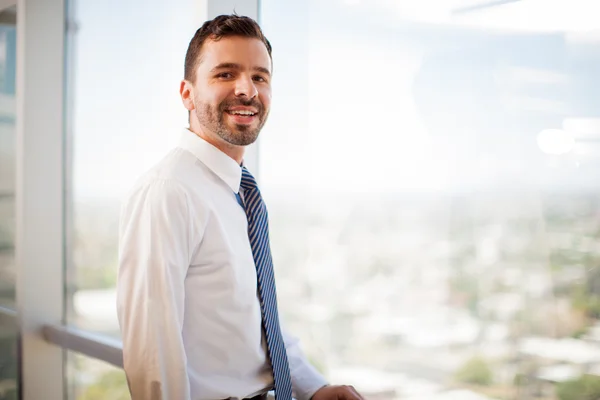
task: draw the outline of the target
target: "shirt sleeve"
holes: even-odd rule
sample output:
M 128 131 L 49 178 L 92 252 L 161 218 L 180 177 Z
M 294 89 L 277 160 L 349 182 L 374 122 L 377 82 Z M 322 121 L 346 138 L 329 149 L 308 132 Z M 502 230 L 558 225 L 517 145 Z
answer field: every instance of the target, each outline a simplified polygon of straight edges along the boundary
M 290 367 L 294 397 L 299 400 L 309 400 L 317 390 L 328 384 L 327 380 L 312 366 L 306 358 L 301 348 L 299 339 L 282 329 L 282 333 Z
M 132 400 L 164 400 L 171 399 L 190 400 L 190 387 L 187 371 L 187 362 L 182 335 L 184 311 L 184 280 L 189 266 L 194 238 L 188 198 L 180 183 L 169 180 L 156 180 L 138 187 L 124 203 L 121 214 L 119 238 L 119 268 L 117 284 L 117 308 L 123 343 L 123 362 Z

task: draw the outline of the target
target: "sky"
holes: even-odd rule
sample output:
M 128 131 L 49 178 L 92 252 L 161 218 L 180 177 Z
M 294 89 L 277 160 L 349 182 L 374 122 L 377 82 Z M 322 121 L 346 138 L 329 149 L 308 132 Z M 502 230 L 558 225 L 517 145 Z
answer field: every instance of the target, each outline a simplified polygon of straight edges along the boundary
M 262 0 L 261 25 L 274 47 L 273 110 L 262 133 L 258 149 L 260 154 L 259 179 L 268 192 L 299 184 L 316 191 L 392 192 L 406 190 L 442 191 L 468 182 L 470 185 L 505 179 L 512 176 L 535 181 L 542 178 L 521 173 L 538 169 L 531 173 L 553 174 L 552 168 L 576 168 L 569 158 L 540 160 L 523 156 L 518 153 L 470 150 L 471 144 L 455 138 L 466 135 L 464 121 L 456 121 L 456 112 L 443 109 L 451 108 L 453 100 L 469 104 L 468 115 L 485 115 L 487 105 L 469 101 L 468 94 L 463 99 L 460 92 L 461 87 L 468 86 L 469 69 L 456 76 L 465 80 L 465 86 L 425 82 L 425 89 L 433 92 L 447 91 L 445 101 L 427 121 L 415 97 L 415 83 L 432 49 L 419 43 L 419 30 L 411 34 L 416 36 L 413 42 L 393 21 L 408 17 L 433 21 L 435 24 L 450 25 L 448 3 L 429 1 L 429 8 L 389 10 L 389 1 L 371 2 L 371 24 L 359 30 L 352 17 L 366 18 L 363 1 L 287 2 Z M 182 128 L 187 126 L 187 114 L 180 102 L 178 87 L 183 74 L 183 62 L 190 37 L 205 19 L 198 0 L 177 0 L 175 3 L 158 0 L 98 1 L 76 0 L 74 13 L 79 28 L 70 47 L 73 105 L 73 173 L 75 198 L 121 198 L 137 178 L 176 145 Z M 533 0 L 512 28 L 509 8 L 460 17 L 473 26 L 483 23 L 496 29 L 519 29 L 523 18 L 536 22 L 543 32 L 561 10 L 558 5 L 552 8 L 554 14 L 531 17 Z M 537 131 L 524 136 L 520 148 L 536 146 Z M 432 123 L 447 121 L 440 133 L 432 134 Z M 434 64 L 441 76 L 450 68 L 443 63 Z M 581 10 L 593 3 L 578 0 Z M 479 69 L 491 73 L 499 64 Z M 561 126 L 545 126 L 544 129 L 561 129 Z M 583 13 L 569 16 L 571 22 Z M 461 48 L 458 40 L 450 45 Z

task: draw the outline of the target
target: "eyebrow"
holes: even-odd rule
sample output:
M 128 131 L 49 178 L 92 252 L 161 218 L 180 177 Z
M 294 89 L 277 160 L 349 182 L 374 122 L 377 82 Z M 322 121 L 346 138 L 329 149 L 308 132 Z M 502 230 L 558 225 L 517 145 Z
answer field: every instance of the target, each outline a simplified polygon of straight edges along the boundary
M 216 70 L 228 69 L 232 69 L 239 70 L 243 69 L 241 65 L 240 64 L 232 63 L 221 63 L 211 69 L 211 73 L 218 71 Z M 266 68 L 258 66 L 256 66 L 252 68 L 252 70 L 260 72 L 266 74 L 270 76 L 271 75 L 270 71 Z

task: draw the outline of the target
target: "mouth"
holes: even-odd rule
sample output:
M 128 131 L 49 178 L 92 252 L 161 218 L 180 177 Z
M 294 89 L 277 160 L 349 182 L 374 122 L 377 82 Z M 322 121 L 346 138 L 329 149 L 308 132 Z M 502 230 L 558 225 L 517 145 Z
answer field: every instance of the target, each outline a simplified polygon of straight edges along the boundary
M 253 122 L 257 119 L 259 114 L 256 110 L 248 109 L 229 109 L 224 112 L 229 115 L 232 120 L 237 124 L 249 124 Z

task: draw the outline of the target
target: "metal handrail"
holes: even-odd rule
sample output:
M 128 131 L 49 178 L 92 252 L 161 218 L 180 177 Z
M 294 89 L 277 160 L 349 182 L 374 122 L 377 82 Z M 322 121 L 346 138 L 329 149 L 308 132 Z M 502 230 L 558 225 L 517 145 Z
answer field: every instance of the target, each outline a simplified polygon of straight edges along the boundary
M 123 368 L 122 343 L 117 339 L 85 331 L 71 326 L 53 325 L 45 325 L 42 329 L 42 333 L 45 340 L 66 349 L 74 351 L 96 359 L 101 360 L 120 368 Z

